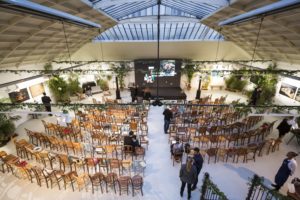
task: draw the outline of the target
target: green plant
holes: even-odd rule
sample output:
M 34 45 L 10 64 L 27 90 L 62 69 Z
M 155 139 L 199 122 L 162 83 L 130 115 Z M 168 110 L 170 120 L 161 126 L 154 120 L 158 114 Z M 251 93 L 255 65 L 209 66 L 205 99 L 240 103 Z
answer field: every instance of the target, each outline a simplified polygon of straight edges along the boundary
M 122 90 L 125 86 L 124 81 L 125 76 L 127 75 L 130 70 L 130 69 L 127 63 L 126 62 L 122 62 L 121 61 L 120 66 L 113 65 L 112 68 L 112 69 L 116 76 L 117 76 L 120 87 Z
M 190 90 L 191 88 L 191 84 L 192 78 L 193 78 L 196 71 L 197 71 L 194 65 L 186 65 L 185 67 L 181 69 L 181 73 L 185 75 L 186 75 L 187 79 L 187 89 Z
M 257 99 L 257 104 L 260 105 L 264 104 L 268 104 L 272 103 L 272 100 L 276 93 L 276 85 L 278 81 L 278 76 L 276 73 L 272 73 L 276 68 L 276 64 L 271 64 L 273 65 L 268 66 L 267 71 L 265 74 L 260 74 L 259 76 L 255 76 L 255 78 L 251 77 L 251 80 L 262 90 L 258 100 Z
M 51 63 L 46 63 L 44 66 L 44 73 L 46 74 L 50 73 L 53 69 L 53 67 Z
M 68 90 L 70 94 L 71 95 L 75 95 L 77 93 L 82 91 L 81 86 L 80 88 L 80 83 L 78 79 L 78 75 L 73 73 L 69 76 L 68 81 Z
M 68 101 L 69 97 L 68 89 L 68 85 L 66 81 L 61 77 L 56 75 L 53 76 L 53 77 L 49 79 L 48 84 L 48 85 L 56 100 L 56 101 L 60 102 L 64 102 Z
M 237 76 L 234 74 L 232 74 L 229 78 L 225 80 L 225 83 L 227 88 L 239 91 L 242 91 L 247 84 L 249 82 L 246 80 L 242 80 L 242 77 L 241 76 Z
M 109 90 L 109 88 L 107 80 L 102 79 L 98 79 L 97 81 L 97 85 L 99 85 L 101 89 L 101 90 L 105 91 Z

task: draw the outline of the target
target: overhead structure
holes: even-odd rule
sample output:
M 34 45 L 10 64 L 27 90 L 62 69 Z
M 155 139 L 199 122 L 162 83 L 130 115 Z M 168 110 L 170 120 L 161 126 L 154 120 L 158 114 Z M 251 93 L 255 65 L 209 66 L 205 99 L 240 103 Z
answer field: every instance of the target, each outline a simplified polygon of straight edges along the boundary
M 299 21 L 300 17 L 300 10 L 298 8 L 287 11 L 265 16 L 261 28 L 259 38 L 255 52 L 254 59 L 268 59 L 276 61 L 281 61 L 300 64 L 300 25 Z M 232 41 L 251 55 L 252 55 L 256 43 L 257 35 L 261 20 L 252 20 L 242 23 L 230 26 L 222 26 L 222 35 L 224 36 L 224 40 L 228 41 Z M 216 30 L 220 29 L 219 23 L 229 18 L 244 14 L 256 9 L 273 4 L 273 0 L 254 1 L 242 0 L 237 0 L 229 6 L 215 13 L 202 21 L 206 25 Z M 287 1 L 277 1 L 282 3 Z
M 65 60 L 68 56 L 68 51 L 66 47 L 66 42 L 61 21 L 49 18 L 41 17 L 23 12 L 15 11 L 11 9 L 4 8 L 0 8 L 0 68 L 19 66 L 25 66 L 45 63 L 59 58 Z M 102 26 L 100 31 L 103 31 L 115 25 L 115 21 L 103 14 L 97 11 L 78 0 L 59 1 L 53 0 L 34 0 L 32 2 L 70 14 L 85 20 L 91 21 Z M 85 44 L 89 42 L 99 34 L 99 30 L 75 25 L 68 23 L 64 23 L 70 52 L 72 54 Z
M 217 40 L 223 37 L 218 32 L 200 23 L 200 20 L 218 10 L 223 6 L 227 6 L 228 2 L 223 0 L 219 1 L 215 0 L 214 1 L 200 0 L 177 1 L 171 0 L 161 0 L 160 11 L 161 9 L 160 37 L 162 41 L 191 40 Z M 118 25 L 115 26 L 99 35 L 95 40 L 106 41 L 156 41 L 158 28 L 157 26 L 156 19 L 158 12 L 158 6 L 156 1 L 108 1 L 103 0 L 101 1 L 88 1 L 94 8 L 111 16 L 118 21 Z M 110 4 L 114 2 L 114 5 Z
M 100 28 L 102 27 L 98 24 L 93 22 L 67 13 L 41 5 L 36 3 L 25 0 L 20 1 L 14 0 L 4 0 L 0 1 L 0 7 L 10 9 L 14 11 L 18 11 L 22 13 L 26 13 L 39 16 L 44 17 L 47 19 L 52 19 L 56 20 L 63 21 L 81 26 L 84 26 L 90 28 Z

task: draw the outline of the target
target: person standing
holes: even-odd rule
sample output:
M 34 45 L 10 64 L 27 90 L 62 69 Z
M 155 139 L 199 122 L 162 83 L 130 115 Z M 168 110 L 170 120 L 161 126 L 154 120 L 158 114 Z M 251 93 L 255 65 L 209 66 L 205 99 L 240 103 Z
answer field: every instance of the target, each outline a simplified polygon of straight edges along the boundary
M 279 137 L 277 138 L 283 138 L 285 134 L 289 132 L 292 126 L 292 122 L 286 118 L 284 118 L 278 126 L 277 128 L 279 132 Z
M 182 198 L 184 190 L 187 183 L 188 196 L 188 199 L 192 198 L 191 197 L 191 187 L 194 182 L 195 182 L 197 175 L 197 170 L 195 166 L 193 164 L 193 160 L 192 158 L 188 158 L 187 163 L 182 165 L 181 167 L 179 176 L 182 183 L 180 191 L 180 195 Z
M 283 162 L 277 173 L 275 177 L 275 184 L 270 184 L 276 189 L 274 190 L 279 190 L 284 184 L 287 180 L 289 176 L 293 175 L 297 167 L 297 163 L 295 159 L 294 159 L 298 154 L 294 152 L 288 152 L 286 156 L 287 156 L 287 158 L 283 160 Z
M 51 106 L 50 102 L 52 101 L 50 97 L 45 94 L 47 93 L 43 92 L 43 97 L 41 98 L 42 102 L 44 105 L 47 112 L 51 112 Z M 51 116 L 52 116 L 52 114 L 48 114 Z
M 197 188 L 198 178 L 199 175 L 201 171 L 203 164 L 203 158 L 201 154 L 200 153 L 200 149 L 197 147 L 195 147 L 194 150 L 194 158 L 193 156 L 194 162 L 194 166 L 196 167 L 197 171 L 197 176 L 195 182 L 193 184 L 191 189 L 194 190 Z
M 173 114 L 169 107 L 167 107 L 164 111 L 163 113 L 164 117 L 164 131 L 166 135 L 168 132 L 169 127 L 171 119 L 173 118 Z
M 259 100 L 261 92 L 262 91 L 261 88 L 257 87 L 256 87 L 253 92 L 251 96 L 251 98 L 249 104 L 249 105 L 253 105 L 256 106 L 258 100 Z

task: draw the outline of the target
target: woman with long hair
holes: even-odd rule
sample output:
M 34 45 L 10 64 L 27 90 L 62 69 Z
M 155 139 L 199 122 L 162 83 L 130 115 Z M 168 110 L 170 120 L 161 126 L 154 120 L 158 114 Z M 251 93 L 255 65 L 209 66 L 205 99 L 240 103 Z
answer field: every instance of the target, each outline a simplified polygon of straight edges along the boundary
M 192 184 L 196 181 L 197 175 L 197 170 L 195 166 L 193 164 L 193 160 L 192 158 L 188 158 L 187 162 L 181 166 L 180 172 L 179 176 L 182 183 L 180 191 L 180 195 L 182 198 L 184 190 L 187 183 L 188 195 L 188 199 L 192 198 L 191 197 L 191 188 Z

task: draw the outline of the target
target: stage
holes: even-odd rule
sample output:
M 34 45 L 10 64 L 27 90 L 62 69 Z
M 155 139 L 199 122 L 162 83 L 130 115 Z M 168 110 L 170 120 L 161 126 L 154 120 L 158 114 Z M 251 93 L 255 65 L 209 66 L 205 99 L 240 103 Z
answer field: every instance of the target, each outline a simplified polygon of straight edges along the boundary
M 186 96 L 187 97 L 183 90 L 179 87 L 159 87 L 158 90 L 158 96 L 160 99 L 167 100 L 186 100 Z M 157 88 L 152 88 L 154 87 L 150 88 L 149 87 L 151 95 L 151 99 L 155 99 L 157 96 Z

